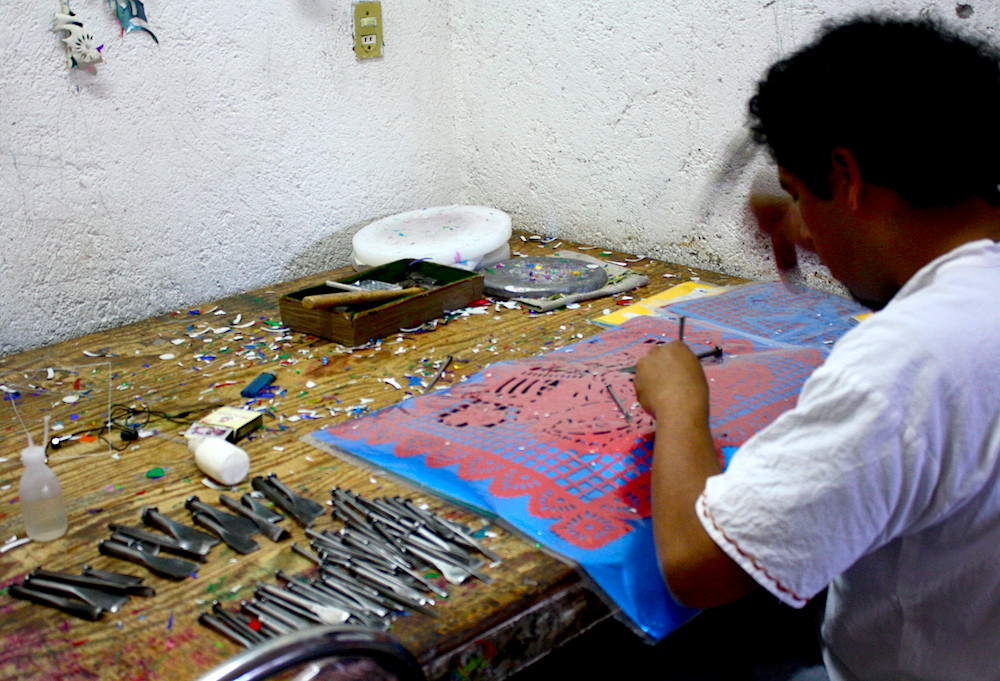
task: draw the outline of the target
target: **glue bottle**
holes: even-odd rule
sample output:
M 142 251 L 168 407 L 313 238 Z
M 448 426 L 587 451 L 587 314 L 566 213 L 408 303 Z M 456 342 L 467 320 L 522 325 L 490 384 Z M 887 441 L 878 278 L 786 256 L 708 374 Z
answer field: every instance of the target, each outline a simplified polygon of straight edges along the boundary
M 229 442 L 222 437 L 193 435 L 188 437 L 188 446 L 194 457 L 197 466 L 211 478 L 226 485 L 236 485 L 243 481 L 249 472 L 250 464 L 249 457 L 243 449 Z
M 46 463 L 45 445 L 34 445 L 29 432 L 28 437 L 28 446 L 21 450 L 21 458 L 25 468 L 20 480 L 19 494 L 25 529 L 28 536 L 35 541 L 52 541 L 64 535 L 67 529 L 67 520 L 65 504 L 60 484 L 55 474 Z M 44 442 L 48 442 L 48 427 L 49 419 L 46 415 Z

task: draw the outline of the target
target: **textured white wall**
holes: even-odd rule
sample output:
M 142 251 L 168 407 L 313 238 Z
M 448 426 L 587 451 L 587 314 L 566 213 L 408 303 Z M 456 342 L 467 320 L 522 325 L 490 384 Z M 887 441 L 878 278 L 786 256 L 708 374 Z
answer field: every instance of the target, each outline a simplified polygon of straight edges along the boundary
M 914 17 L 924 12 L 1000 43 L 1000 3 L 971 0 L 967 3 L 909 0 L 685 0 L 618 3 L 594 0 L 566 2 L 452 0 L 464 22 L 453 27 L 455 77 L 460 97 L 461 165 L 466 171 L 465 199 L 471 203 L 488 202 L 512 214 L 516 226 L 532 231 L 661 257 L 668 260 L 755 278 L 776 277 L 768 250 L 754 232 L 746 200 L 750 183 L 758 173 L 774 174 L 763 152 L 744 167 L 742 163 L 746 102 L 767 65 L 812 39 L 823 22 L 879 10 Z M 834 286 L 823 270 L 803 266 L 805 283 L 825 288 Z
M 386 58 L 357 62 L 351 51 L 351 0 L 281 0 L 190 2 L 147 0 L 146 9 L 160 46 L 138 31 L 121 38 L 104 0 L 72 0 L 72 7 L 105 44 L 107 62 L 96 75 L 64 69 L 59 37 L 48 30 L 57 1 L 28 3 L 0 2 L 0 43 L 6 64 L 0 75 L 0 271 L 5 289 L 0 306 L 0 355 L 210 300 L 222 295 L 347 263 L 350 234 L 365 222 L 403 210 L 457 202 L 489 204 L 512 213 L 515 227 L 754 277 L 773 276 L 768 254 L 750 228 L 745 199 L 751 176 L 767 167 L 759 158 L 745 169 L 732 161 L 740 143 L 746 100 L 765 65 L 809 39 L 822 21 L 874 9 L 933 14 L 999 41 L 1000 4 L 983 0 L 956 3 L 927 0 L 684 0 L 626 3 L 532 0 L 384 0 Z M 807 269 L 808 282 L 828 286 L 816 269 Z
M 459 201 L 446 6 L 436 2 L 385 3 L 385 58 L 358 62 L 352 51 L 352 6 L 348 0 L 280 0 L 189 2 L 146 0 L 146 12 L 160 45 L 136 30 L 122 38 L 105 0 L 71 0 L 71 8 L 106 46 L 97 75 L 65 69 L 61 36 L 49 31 L 57 0 L 0 3 L 0 45 L 7 65 L 0 74 L 0 272 L 5 288 L 0 306 L 0 355 L 195 304 L 226 294 L 347 263 L 352 229 L 373 219 L 404 210 Z

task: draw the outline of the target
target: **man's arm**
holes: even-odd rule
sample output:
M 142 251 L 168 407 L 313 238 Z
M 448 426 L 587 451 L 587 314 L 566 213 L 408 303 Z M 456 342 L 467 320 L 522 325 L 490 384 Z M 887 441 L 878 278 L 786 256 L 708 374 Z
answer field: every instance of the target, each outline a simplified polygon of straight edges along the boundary
M 683 343 L 675 342 L 654 349 L 638 363 L 634 384 L 641 404 L 657 421 L 651 482 L 653 532 L 660 568 L 675 599 L 690 607 L 705 608 L 732 602 L 758 587 L 756 582 L 716 544 L 704 529 L 695 511 L 695 504 L 709 477 L 721 472 L 709 427 L 709 391 L 700 362 Z

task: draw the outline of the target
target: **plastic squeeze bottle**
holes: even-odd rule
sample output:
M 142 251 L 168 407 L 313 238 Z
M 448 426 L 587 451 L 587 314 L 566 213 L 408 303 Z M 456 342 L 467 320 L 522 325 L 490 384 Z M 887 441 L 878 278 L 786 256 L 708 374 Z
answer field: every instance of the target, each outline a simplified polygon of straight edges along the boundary
M 55 474 L 46 463 L 45 445 L 34 445 L 29 432 L 28 437 L 28 446 L 21 450 L 21 458 L 24 465 L 24 471 L 20 479 L 19 494 L 25 530 L 28 536 L 35 541 L 52 541 L 64 535 L 67 529 L 67 519 L 64 500 L 60 484 Z M 44 442 L 48 441 L 48 417 L 46 417 Z

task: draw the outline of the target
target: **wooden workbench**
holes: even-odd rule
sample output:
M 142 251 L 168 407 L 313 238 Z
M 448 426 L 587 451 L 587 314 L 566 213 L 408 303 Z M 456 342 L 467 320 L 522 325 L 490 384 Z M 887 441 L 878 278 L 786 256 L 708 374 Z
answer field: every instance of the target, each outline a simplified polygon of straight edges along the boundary
M 299 437 L 420 392 L 405 377 L 432 375 L 435 363 L 450 354 L 455 359 L 440 381 L 444 386 L 497 361 L 533 355 L 569 344 L 600 331 L 590 320 L 619 303 L 622 297 L 598 299 L 543 315 L 492 305 L 488 313 L 454 317 L 427 332 L 396 334 L 354 351 L 315 337 L 279 331 L 278 296 L 350 271 L 342 270 L 308 277 L 0 359 L 0 384 L 19 387 L 21 416 L 39 441 L 43 412 L 52 414 L 60 436 L 101 425 L 110 405 L 144 406 L 174 416 L 185 411 L 199 416 L 215 405 L 244 405 L 239 391 L 261 372 L 275 373 L 281 392 L 252 406 L 269 410 L 263 429 L 241 444 L 251 457 L 251 476 L 274 473 L 296 492 L 324 504 L 335 485 L 369 496 L 401 494 L 424 500 L 440 512 L 480 528 L 484 521 L 398 482 L 355 467 L 301 442 Z M 206 487 L 186 447 L 176 441 L 187 425 L 155 417 L 145 428 L 163 434 L 125 443 L 114 433 L 115 454 L 102 442 L 69 441 L 50 453 L 50 464 L 62 483 L 68 503 L 69 532 L 51 543 L 31 543 L 0 554 L 0 679 L 69 680 L 113 679 L 178 681 L 192 679 L 239 651 L 240 647 L 196 622 L 215 600 L 233 607 L 251 596 L 256 581 L 274 583 L 277 568 L 294 575 L 308 572 L 313 564 L 288 548 L 259 537 L 261 550 L 245 556 L 217 546 L 195 577 L 176 582 L 156 577 L 138 565 L 99 554 L 97 543 L 109 536 L 108 523 L 141 525 L 140 511 L 148 505 L 177 520 L 192 524 L 183 502 L 193 494 L 216 506 L 219 492 Z M 420 659 L 430 678 L 502 679 L 609 614 L 608 606 L 583 586 L 575 571 L 498 526 L 486 542 L 506 560 L 489 572 L 495 583 L 467 582 L 434 607 L 439 617 L 417 614 L 396 619 L 390 631 Z M 153 598 L 134 597 L 123 610 L 94 623 L 72 618 L 56 610 L 12 599 L 5 591 L 34 568 L 79 573 L 84 565 L 142 576 L 158 591 Z M 0 403 L 0 543 L 24 534 L 17 497 L 24 435 L 8 399 Z M 631 270 L 649 276 L 650 285 L 627 294 L 638 300 L 693 277 L 715 284 L 739 283 L 725 276 L 643 259 L 629 264 Z M 511 250 L 523 255 L 543 255 L 578 245 L 514 236 Z M 618 261 L 633 257 L 592 248 L 585 253 Z M 301 527 L 286 519 L 294 541 L 308 545 Z M 313 525 L 320 530 L 336 526 L 327 515 Z M 247 481 L 229 495 L 237 498 L 251 488 Z

